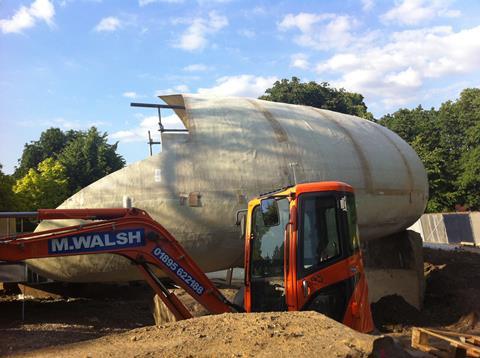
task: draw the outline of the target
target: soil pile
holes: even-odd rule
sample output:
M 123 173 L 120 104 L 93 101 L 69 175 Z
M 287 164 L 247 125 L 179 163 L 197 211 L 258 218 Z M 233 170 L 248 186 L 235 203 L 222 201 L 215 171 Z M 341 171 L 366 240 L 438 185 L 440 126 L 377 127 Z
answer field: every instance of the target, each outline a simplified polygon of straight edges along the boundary
M 111 335 L 97 339 L 59 347 L 54 347 L 33 352 L 30 356 L 60 357 L 83 356 L 105 356 L 114 357 L 133 356 L 138 357 L 157 356 L 178 357 L 201 356 L 231 356 L 235 357 L 252 356 L 265 356 L 276 357 L 289 356 L 352 357 L 366 357 L 372 352 L 374 337 L 356 332 L 316 312 L 283 312 L 278 313 L 226 314 L 202 317 L 183 321 L 170 323 L 157 327 L 146 327 L 132 330 L 126 333 Z
M 426 290 L 423 313 L 423 319 L 425 324 L 444 326 L 452 325 L 464 320 L 468 315 L 478 315 L 480 311 L 480 254 L 463 251 L 452 252 L 439 250 L 425 249 L 424 256 L 427 285 Z
M 391 296 L 383 298 L 372 306 L 372 311 L 377 328 L 384 332 L 400 332 L 414 326 L 445 328 L 463 332 L 467 331 L 474 334 L 478 334 L 480 327 L 478 320 L 480 309 L 480 254 L 463 251 L 449 251 L 424 248 L 424 269 L 426 281 L 426 290 L 423 310 L 419 311 L 410 305 L 400 296 Z
M 383 297 L 376 303 L 372 304 L 372 313 L 375 325 L 377 329 L 383 332 L 394 332 L 403 331 L 404 327 L 416 326 L 420 324 L 420 311 L 419 311 L 404 300 L 403 297 L 396 295 Z

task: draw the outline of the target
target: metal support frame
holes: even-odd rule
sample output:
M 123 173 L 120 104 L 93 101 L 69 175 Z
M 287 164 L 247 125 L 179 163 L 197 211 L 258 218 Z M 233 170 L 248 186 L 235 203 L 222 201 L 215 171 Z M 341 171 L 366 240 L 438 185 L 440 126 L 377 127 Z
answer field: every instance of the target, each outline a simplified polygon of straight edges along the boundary
M 152 150 L 152 145 L 160 145 L 161 143 L 161 141 L 153 141 L 150 130 L 148 130 L 148 135 L 149 141 L 148 141 L 150 157 L 151 156 L 153 155 Z
M 171 105 L 154 104 L 146 103 L 137 103 L 133 102 L 129 104 L 132 107 L 155 108 L 157 108 L 158 112 L 158 123 L 160 135 L 165 132 L 188 132 L 188 129 L 171 129 L 165 128 L 161 121 L 161 109 L 185 109 L 185 106 Z M 147 143 L 149 147 L 150 156 L 152 156 L 152 145 L 157 145 L 161 144 L 161 140 L 159 141 L 153 141 L 150 131 L 148 131 L 148 137 L 149 139 Z

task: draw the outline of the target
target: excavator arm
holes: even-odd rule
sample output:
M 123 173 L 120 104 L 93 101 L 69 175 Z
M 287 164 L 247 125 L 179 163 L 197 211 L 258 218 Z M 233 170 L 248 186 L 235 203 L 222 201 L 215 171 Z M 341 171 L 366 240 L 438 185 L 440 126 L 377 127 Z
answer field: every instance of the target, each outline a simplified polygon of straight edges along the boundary
M 167 230 L 142 210 L 134 208 L 133 209 L 39 209 L 36 216 L 40 220 L 71 219 L 90 220 L 82 225 L 63 227 L 39 232 L 9 236 L 0 238 L 0 261 L 14 262 L 38 258 L 109 253 L 121 255 L 131 260 L 137 267 L 152 288 L 178 320 L 192 318 L 191 314 L 174 293 L 170 292 L 154 273 L 152 266 L 160 269 L 174 282 L 212 313 L 216 314 L 230 312 L 243 311 L 242 307 L 237 306 L 227 300 L 183 248 Z

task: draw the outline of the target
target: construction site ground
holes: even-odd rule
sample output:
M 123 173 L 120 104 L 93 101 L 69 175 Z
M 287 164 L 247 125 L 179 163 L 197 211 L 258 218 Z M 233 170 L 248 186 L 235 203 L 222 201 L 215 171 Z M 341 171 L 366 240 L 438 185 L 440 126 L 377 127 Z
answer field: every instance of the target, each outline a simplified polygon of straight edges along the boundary
M 28 288 L 25 298 L 16 294 L 0 293 L 0 356 L 77 356 L 86 357 L 109 356 L 178 356 L 182 357 L 195 356 L 369 356 L 382 335 L 392 336 L 405 347 L 409 346 L 411 327 L 415 326 L 447 329 L 461 332 L 480 333 L 479 315 L 480 311 L 480 255 L 475 253 L 424 249 L 425 273 L 427 281 L 424 308 L 420 312 L 395 295 L 384 298 L 372 306 L 377 330 L 374 335 L 366 335 L 355 332 L 319 314 L 312 312 L 242 314 L 228 314 L 202 317 L 180 322 L 171 322 L 155 328 L 151 310 L 152 294 L 148 287 L 139 283 L 120 286 L 106 294 L 89 294 L 71 293 L 69 298 L 55 296 L 48 298 L 29 298 Z M 201 308 L 181 295 L 198 316 L 205 313 Z M 230 298 L 235 294 L 235 290 L 227 289 L 223 292 Z

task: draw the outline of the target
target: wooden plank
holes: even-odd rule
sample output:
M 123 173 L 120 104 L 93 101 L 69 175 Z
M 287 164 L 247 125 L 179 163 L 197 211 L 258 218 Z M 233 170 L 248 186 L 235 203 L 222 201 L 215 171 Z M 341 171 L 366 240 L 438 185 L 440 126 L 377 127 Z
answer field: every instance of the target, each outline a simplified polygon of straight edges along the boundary
M 451 336 L 462 337 L 476 339 L 474 340 L 480 341 L 480 336 L 470 334 L 466 333 L 462 333 L 450 331 L 446 331 L 433 329 L 428 329 L 429 332 L 432 332 L 437 333 L 442 335 Z
M 480 346 L 480 337 L 474 336 L 469 336 L 471 337 L 467 337 L 466 340 L 469 344 L 470 343 L 474 345 Z
M 437 355 L 444 355 L 446 352 L 446 356 L 451 357 L 476 357 L 480 358 L 480 346 L 476 344 L 480 343 L 480 337 L 473 335 L 447 331 L 433 330 L 417 327 L 412 328 L 412 341 L 411 343 L 412 347 L 422 351 Z M 446 342 L 451 346 L 448 352 L 442 351 L 438 346 L 438 344 L 434 345 L 429 339 L 431 337 Z

